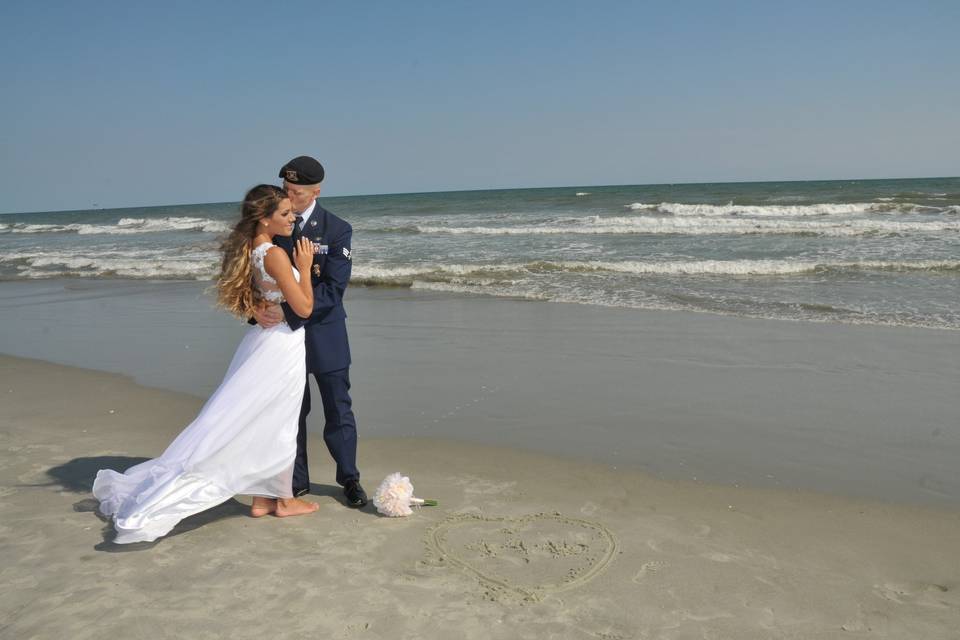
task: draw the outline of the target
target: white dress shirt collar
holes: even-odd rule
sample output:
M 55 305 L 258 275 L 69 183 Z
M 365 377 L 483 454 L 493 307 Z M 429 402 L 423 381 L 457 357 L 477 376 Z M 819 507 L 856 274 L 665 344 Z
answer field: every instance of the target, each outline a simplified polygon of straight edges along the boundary
M 302 217 L 302 222 L 300 226 L 301 230 L 306 226 L 308 220 L 316 207 L 316 201 L 314 200 L 303 212 L 298 214 L 298 215 Z

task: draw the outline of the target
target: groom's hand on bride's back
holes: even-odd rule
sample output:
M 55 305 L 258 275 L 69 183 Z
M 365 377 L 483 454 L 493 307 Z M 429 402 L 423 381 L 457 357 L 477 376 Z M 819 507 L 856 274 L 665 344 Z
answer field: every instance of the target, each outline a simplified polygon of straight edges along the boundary
M 278 324 L 284 320 L 284 315 L 280 305 L 262 302 L 255 307 L 253 312 L 254 320 L 258 324 L 264 328 L 269 328 Z

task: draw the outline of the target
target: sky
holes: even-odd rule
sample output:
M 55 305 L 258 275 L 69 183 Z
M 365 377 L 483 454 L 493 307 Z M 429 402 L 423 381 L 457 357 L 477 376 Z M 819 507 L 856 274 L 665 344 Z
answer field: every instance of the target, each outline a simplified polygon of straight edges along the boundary
M 276 182 L 280 165 L 298 154 L 315 155 L 326 167 L 324 196 L 522 187 L 734 181 L 960 176 L 960 2 L 811 1 L 717 2 L 413 1 L 375 2 L 136 1 L 50 2 L 0 4 L 0 213 L 235 201 L 254 183 Z

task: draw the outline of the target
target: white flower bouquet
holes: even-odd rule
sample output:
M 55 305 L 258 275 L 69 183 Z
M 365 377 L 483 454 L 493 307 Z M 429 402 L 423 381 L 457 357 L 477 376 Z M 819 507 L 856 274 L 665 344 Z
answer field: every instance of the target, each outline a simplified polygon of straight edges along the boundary
M 373 502 L 379 513 L 389 517 L 404 517 L 412 514 L 411 506 L 437 506 L 437 500 L 415 498 L 413 494 L 414 488 L 409 478 L 397 472 L 387 476 L 374 493 Z

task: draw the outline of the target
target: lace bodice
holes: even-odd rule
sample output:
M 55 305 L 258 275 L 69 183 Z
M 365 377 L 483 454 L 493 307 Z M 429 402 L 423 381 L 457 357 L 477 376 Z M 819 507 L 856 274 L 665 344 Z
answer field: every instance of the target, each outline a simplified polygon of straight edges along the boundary
M 267 251 L 275 245 L 265 242 L 254 248 L 251 253 L 253 283 L 255 288 L 263 299 L 278 304 L 284 302 L 285 298 L 276 280 L 267 273 L 264 266 L 264 261 Z M 295 278 L 299 283 L 300 275 L 296 268 L 292 267 L 293 273 Z

